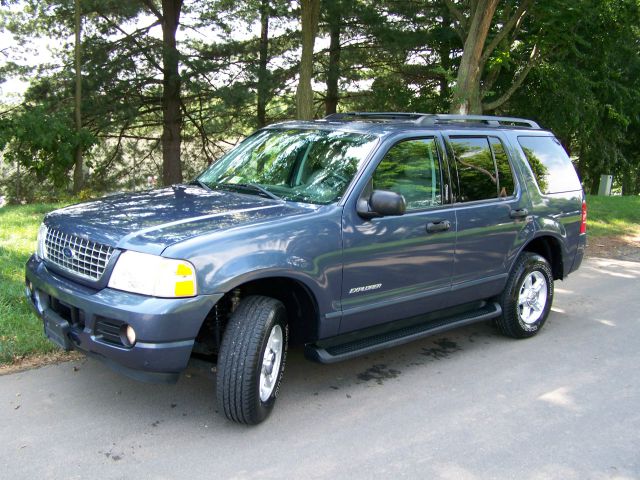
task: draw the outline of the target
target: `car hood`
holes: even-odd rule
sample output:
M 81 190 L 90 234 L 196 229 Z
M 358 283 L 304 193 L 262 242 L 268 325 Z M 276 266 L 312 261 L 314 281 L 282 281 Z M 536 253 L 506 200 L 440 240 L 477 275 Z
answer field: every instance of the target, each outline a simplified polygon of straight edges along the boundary
M 79 236 L 102 244 L 149 253 L 159 254 L 168 246 L 193 237 L 218 230 L 259 223 L 287 216 L 297 215 L 314 211 L 318 207 L 264 198 L 258 196 L 219 191 L 209 191 L 197 186 L 187 185 L 179 185 L 156 190 L 110 196 L 99 200 L 70 206 L 46 215 L 45 222 L 48 227 Z

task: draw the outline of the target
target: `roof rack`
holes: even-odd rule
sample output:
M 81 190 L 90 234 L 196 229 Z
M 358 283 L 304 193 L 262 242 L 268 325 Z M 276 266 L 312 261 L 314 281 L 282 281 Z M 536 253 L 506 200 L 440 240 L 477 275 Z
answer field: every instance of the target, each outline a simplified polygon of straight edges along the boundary
M 466 122 L 475 123 L 484 123 L 489 126 L 498 127 L 504 124 L 514 126 L 523 126 L 527 128 L 540 129 L 540 127 L 536 122 L 531 120 L 513 117 L 506 117 L 483 115 L 468 115 L 446 114 L 426 114 L 415 120 L 415 123 L 422 126 L 428 126 L 445 123 L 462 123 Z
M 330 114 L 323 119 L 326 121 L 351 121 L 355 120 L 388 121 L 400 120 L 401 121 L 410 121 L 421 126 L 432 126 L 437 124 L 450 123 L 481 123 L 493 127 L 498 127 L 503 125 L 512 126 L 516 126 L 535 129 L 541 129 L 537 122 L 531 120 L 513 117 L 504 117 L 484 115 L 431 114 L 419 113 L 415 112 L 411 113 L 397 112 L 346 112 Z
M 425 116 L 427 114 L 414 112 L 415 113 L 395 112 L 346 112 L 344 113 L 336 113 L 328 115 L 323 119 L 327 121 L 345 121 L 361 119 L 366 120 L 397 120 L 414 121 Z

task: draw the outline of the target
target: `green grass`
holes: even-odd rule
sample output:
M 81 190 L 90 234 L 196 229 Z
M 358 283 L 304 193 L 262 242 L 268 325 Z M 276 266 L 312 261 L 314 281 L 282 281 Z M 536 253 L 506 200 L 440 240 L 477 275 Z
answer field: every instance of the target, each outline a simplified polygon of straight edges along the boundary
M 24 267 L 27 260 L 34 250 L 38 227 L 45 213 L 62 206 L 58 204 L 39 204 L 23 206 L 7 206 L 0 209 L 0 365 L 9 363 L 28 355 L 53 351 L 58 349 L 44 337 L 41 321 L 33 314 L 24 297 Z
M 640 237 L 640 196 L 613 196 L 609 197 L 595 196 L 587 196 L 587 203 L 588 210 L 587 219 L 587 234 L 592 237 L 613 236 L 627 236 Z
M 25 356 L 55 351 L 57 348 L 44 337 L 40 320 L 32 313 L 24 297 L 24 264 L 34 250 L 38 227 L 45 213 L 63 205 L 60 204 L 38 204 L 23 206 L 9 206 L 0 208 L 0 365 L 11 363 Z M 640 236 L 640 197 L 603 197 L 589 196 L 587 200 L 588 204 L 588 234 L 593 237 L 625 235 Z

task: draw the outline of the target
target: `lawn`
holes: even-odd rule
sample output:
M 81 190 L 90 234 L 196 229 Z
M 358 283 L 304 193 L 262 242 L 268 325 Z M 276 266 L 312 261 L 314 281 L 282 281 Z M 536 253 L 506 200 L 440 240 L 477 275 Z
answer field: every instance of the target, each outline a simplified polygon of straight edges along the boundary
M 45 213 L 61 206 L 57 204 L 39 204 L 24 206 L 7 206 L 0 209 L 0 365 L 14 362 L 22 357 L 37 353 L 45 353 L 58 349 L 43 336 L 42 324 L 32 312 L 24 298 L 24 264 L 34 250 L 38 227 Z
M 628 236 L 640 238 L 640 196 L 613 196 L 609 197 L 587 196 L 587 203 L 588 210 L 587 219 L 587 231 L 590 237 L 615 236 Z
M 60 204 L 39 204 L 23 206 L 9 206 L 0 208 L 0 365 L 12 363 L 26 356 L 50 352 L 58 349 L 43 336 L 41 323 L 31 311 L 24 297 L 24 264 L 34 250 L 38 227 L 45 213 L 61 206 Z M 588 204 L 588 234 L 594 237 L 626 235 L 640 236 L 640 197 L 599 197 L 589 196 L 587 200 Z

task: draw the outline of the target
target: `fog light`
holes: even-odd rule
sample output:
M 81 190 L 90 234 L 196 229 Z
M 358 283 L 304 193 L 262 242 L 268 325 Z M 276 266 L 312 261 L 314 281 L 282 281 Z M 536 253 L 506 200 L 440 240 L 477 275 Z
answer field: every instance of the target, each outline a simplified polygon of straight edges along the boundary
M 133 327 L 125 323 L 121 328 L 120 336 L 122 341 L 125 346 L 129 347 L 133 347 L 136 342 L 136 335 L 135 331 Z

